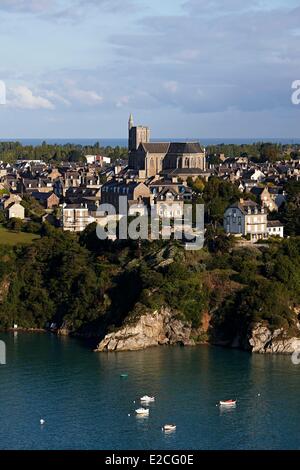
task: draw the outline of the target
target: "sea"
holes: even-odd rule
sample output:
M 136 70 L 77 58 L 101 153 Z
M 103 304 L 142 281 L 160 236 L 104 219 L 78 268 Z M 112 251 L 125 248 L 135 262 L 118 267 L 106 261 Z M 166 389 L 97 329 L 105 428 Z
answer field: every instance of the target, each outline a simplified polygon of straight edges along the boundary
M 101 146 L 105 147 L 109 146 L 114 147 L 120 146 L 121 147 L 127 147 L 128 143 L 128 140 L 124 138 L 88 138 L 90 139 L 58 138 L 31 139 L 21 138 L 12 138 L 10 139 L 0 138 L 0 142 L 13 142 L 17 141 L 24 145 L 37 146 L 41 145 L 44 141 L 50 144 L 56 144 L 60 145 L 71 144 L 85 146 L 92 146 L 96 143 L 99 142 Z M 300 144 L 300 138 L 271 138 L 267 137 L 257 138 L 194 138 L 188 137 L 174 138 L 170 138 L 152 139 L 152 142 L 171 142 L 199 141 L 203 146 L 222 144 L 235 144 L 239 145 L 244 144 L 252 144 L 256 142 L 265 142 L 287 144 Z
M 137 352 L 95 353 L 84 343 L 76 339 L 61 337 L 46 333 L 19 333 L 0 333 L 0 339 L 6 344 L 6 365 L 0 365 L 0 449 L 52 450 L 71 449 L 94 450 L 147 450 L 300 449 L 300 365 L 294 365 L 288 355 L 260 355 L 205 345 L 191 348 L 164 346 Z M 155 396 L 155 402 L 150 404 L 149 417 L 137 417 L 135 411 L 140 405 L 139 398 L 145 394 Z M 232 409 L 221 409 L 218 404 L 220 400 L 237 399 L 237 406 Z M 166 433 L 161 430 L 164 424 L 177 424 L 176 432 Z M 40 419 L 44 419 L 46 424 L 40 425 Z

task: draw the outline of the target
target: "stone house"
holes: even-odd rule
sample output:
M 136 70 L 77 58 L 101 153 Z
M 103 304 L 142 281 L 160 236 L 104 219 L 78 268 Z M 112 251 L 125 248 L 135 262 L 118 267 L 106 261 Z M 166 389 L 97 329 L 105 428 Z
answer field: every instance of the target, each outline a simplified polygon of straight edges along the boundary
M 268 189 L 268 187 L 255 187 L 251 189 L 251 193 L 256 196 L 258 204 L 268 209 L 270 212 L 279 210 L 278 209 L 278 207 L 274 199 L 270 193 Z
M 184 211 L 184 198 L 183 194 L 170 187 L 166 187 L 154 195 L 152 206 L 155 210 L 156 215 L 160 217 L 167 218 L 182 218 Z
M 43 207 L 47 209 L 51 209 L 58 206 L 60 202 L 60 200 L 58 196 L 52 192 L 45 193 L 43 192 L 33 192 L 32 195 Z
M 115 207 L 117 213 L 123 214 L 125 208 L 122 209 L 120 206 L 120 196 L 127 197 L 127 203 L 131 205 L 135 202 L 137 204 L 143 202 L 148 206 L 150 199 L 150 189 L 142 182 L 132 181 L 128 181 L 110 180 L 102 186 L 101 191 L 101 204 L 110 204 Z M 128 204 L 127 207 L 128 210 Z
M 19 203 L 23 200 L 22 199 L 19 195 L 15 194 L 9 194 L 9 195 L 3 198 L 1 202 L 1 206 L 4 210 L 8 208 L 11 204 L 15 203 Z

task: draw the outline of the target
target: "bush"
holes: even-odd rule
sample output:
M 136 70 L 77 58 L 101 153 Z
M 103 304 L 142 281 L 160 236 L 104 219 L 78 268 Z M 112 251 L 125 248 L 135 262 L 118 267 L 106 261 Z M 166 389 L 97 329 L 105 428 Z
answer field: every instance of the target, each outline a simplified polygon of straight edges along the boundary
M 7 222 L 6 226 L 8 229 L 17 232 L 21 232 L 24 227 L 24 223 L 21 219 L 17 218 L 12 218 Z

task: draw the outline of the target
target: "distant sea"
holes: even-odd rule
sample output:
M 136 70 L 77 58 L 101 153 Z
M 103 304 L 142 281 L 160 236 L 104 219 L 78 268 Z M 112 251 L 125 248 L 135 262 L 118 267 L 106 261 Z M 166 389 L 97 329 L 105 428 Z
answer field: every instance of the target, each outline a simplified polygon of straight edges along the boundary
M 16 138 L 6 139 L 2 138 L 0 142 L 11 142 L 18 141 L 23 145 L 40 146 L 44 140 L 49 144 L 53 144 L 64 145 L 69 143 L 77 145 L 87 146 L 91 146 L 98 142 L 104 147 L 109 146 L 114 147 L 119 146 L 126 147 L 128 143 L 127 139 L 121 138 L 91 138 L 87 139 L 63 138 L 65 139 L 57 138 L 32 139 L 20 138 Z M 251 144 L 257 142 L 266 142 L 286 144 L 300 144 L 300 137 L 296 138 L 236 138 L 192 138 L 183 137 L 179 138 L 168 138 L 152 139 L 153 142 L 167 142 L 171 141 L 175 142 L 198 141 L 206 146 L 210 145 L 225 144 Z

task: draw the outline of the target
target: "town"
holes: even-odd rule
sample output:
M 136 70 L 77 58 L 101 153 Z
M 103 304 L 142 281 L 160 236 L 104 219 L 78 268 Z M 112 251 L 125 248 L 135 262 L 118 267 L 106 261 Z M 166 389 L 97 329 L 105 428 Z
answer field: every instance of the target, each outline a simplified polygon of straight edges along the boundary
M 120 196 L 127 197 L 127 214 L 134 216 L 137 208 L 148 208 L 160 218 L 177 219 L 183 216 L 185 204 L 207 203 L 212 206 L 214 197 L 208 200 L 203 195 L 206 186 L 217 180 L 233 188 L 232 198 L 219 216 L 214 219 L 211 207 L 206 214 L 206 223 L 218 223 L 228 235 L 232 235 L 244 242 L 255 242 L 273 237 L 283 238 L 285 234 L 284 222 L 280 214 L 287 201 L 286 185 L 291 181 L 300 181 L 300 164 L 298 146 L 287 145 L 275 160 L 273 155 L 276 144 L 263 144 L 264 158 L 256 159 L 245 152 L 230 157 L 218 151 L 222 146 L 208 150 L 198 142 L 151 142 L 149 127 L 135 126 L 132 114 L 128 125 L 128 157 L 113 159 L 99 154 L 83 155 L 70 161 L 51 161 L 20 159 L 10 163 L 2 161 L 0 167 L 1 223 L 11 230 L 37 231 L 38 223 L 47 222 L 66 231 L 78 233 L 84 231 L 91 223 L 103 223 L 106 214 L 100 211 L 102 204 L 111 204 L 120 218 L 123 214 L 124 208 L 119 207 Z

